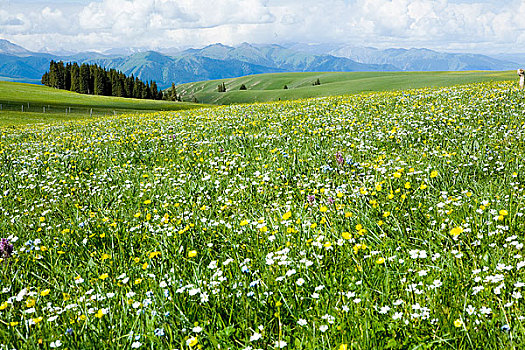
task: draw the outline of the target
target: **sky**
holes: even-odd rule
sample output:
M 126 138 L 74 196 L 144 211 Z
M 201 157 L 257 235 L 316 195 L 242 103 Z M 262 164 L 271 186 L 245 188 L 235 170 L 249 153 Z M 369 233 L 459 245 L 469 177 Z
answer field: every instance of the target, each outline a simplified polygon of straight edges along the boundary
M 353 46 L 370 46 L 380 48 L 426 48 L 449 52 L 506 53 L 524 52 L 525 38 L 525 0 L 53 0 L 0 0 L 0 37 L 34 51 L 62 52 L 97 51 L 120 48 L 136 48 L 149 49 L 201 47 L 215 43 L 235 45 L 245 42 L 263 44 L 276 43 L 343 44 Z

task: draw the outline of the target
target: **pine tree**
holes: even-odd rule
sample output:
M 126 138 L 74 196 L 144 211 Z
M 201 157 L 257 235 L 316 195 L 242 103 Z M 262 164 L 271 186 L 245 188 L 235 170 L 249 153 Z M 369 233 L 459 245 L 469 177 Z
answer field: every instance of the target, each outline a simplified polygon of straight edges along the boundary
M 105 95 L 105 82 L 106 78 L 105 73 L 103 69 L 95 65 L 94 72 L 94 94 L 97 95 Z
M 150 98 L 156 100 L 158 97 L 158 89 L 157 85 L 155 81 L 151 81 L 150 86 Z
M 116 70 L 112 69 L 111 69 L 109 73 L 109 79 L 111 86 L 111 96 L 120 97 L 122 96 L 122 91 L 120 87 L 120 83 L 119 76 Z
M 55 64 L 56 70 L 55 69 L 56 75 L 56 83 L 55 87 L 59 89 L 65 89 L 66 86 L 65 81 L 65 76 L 66 76 L 64 64 L 62 61 L 61 61 Z
M 133 98 L 135 98 L 140 99 L 142 95 L 142 88 L 141 84 L 142 82 L 137 78 L 136 77 L 134 81 L 133 94 Z
M 168 99 L 172 101 L 176 101 L 178 97 L 177 94 L 176 87 L 174 83 L 172 83 L 171 88 L 171 90 L 169 92 Z
M 64 89 L 70 91 L 71 89 L 71 63 L 68 62 L 65 67 L 64 74 Z
M 41 82 L 43 85 L 48 86 L 49 86 L 49 74 L 47 71 L 42 77 Z
M 50 61 L 49 74 L 49 86 L 55 88 L 57 88 L 58 80 L 58 68 L 56 62 L 53 60 Z
M 80 67 L 79 92 L 83 94 L 90 94 L 93 92 L 90 88 L 90 81 L 91 79 L 90 68 L 91 67 L 86 64 L 82 64 Z
M 128 95 L 125 86 L 127 82 L 126 77 L 123 73 L 119 72 L 118 75 L 118 80 L 119 96 L 122 97 L 128 97 Z
M 141 98 L 144 99 L 150 99 L 150 89 L 149 82 L 145 84 L 142 89 L 142 94 Z M 142 84 L 144 84 L 143 82 Z
M 76 92 L 80 92 L 80 69 L 77 63 L 73 63 L 71 67 L 71 82 L 70 91 Z
M 134 80 L 135 80 L 133 74 L 129 77 L 125 78 L 125 82 L 124 86 L 125 92 L 126 97 L 131 98 L 133 98 Z

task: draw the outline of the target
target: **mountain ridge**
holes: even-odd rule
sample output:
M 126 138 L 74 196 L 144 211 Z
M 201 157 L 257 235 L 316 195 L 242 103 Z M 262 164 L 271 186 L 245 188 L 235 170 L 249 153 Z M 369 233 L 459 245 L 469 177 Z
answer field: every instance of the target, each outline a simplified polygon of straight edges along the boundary
M 114 49 L 106 53 L 86 52 L 65 56 L 30 51 L 5 39 L 0 39 L 0 79 L 34 83 L 39 81 L 43 73 L 48 69 L 50 60 L 95 64 L 116 69 L 128 75 L 133 74 L 144 81 L 155 80 L 161 88 L 169 87 L 173 83 L 178 84 L 198 81 L 230 78 L 263 73 L 298 72 L 346 72 L 435 71 L 488 70 L 506 70 L 516 68 L 516 62 L 477 54 L 444 53 L 424 48 L 398 49 L 388 49 L 382 50 L 370 47 L 356 47 L 348 45 L 325 44 L 251 44 L 246 42 L 236 46 L 230 46 L 219 43 L 208 45 L 199 49 L 192 48 L 184 50 L 166 49 L 158 51 L 132 49 L 130 54 L 117 54 L 122 50 Z

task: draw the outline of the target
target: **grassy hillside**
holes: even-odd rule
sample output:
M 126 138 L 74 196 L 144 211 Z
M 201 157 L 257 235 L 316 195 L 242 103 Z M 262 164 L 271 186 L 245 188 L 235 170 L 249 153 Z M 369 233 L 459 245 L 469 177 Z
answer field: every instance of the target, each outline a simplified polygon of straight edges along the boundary
M 184 84 L 177 87 L 178 92 L 182 94 L 184 100 L 192 100 L 194 95 L 199 102 L 217 104 L 247 103 L 297 99 L 315 97 L 341 95 L 370 91 L 382 91 L 429 87 L 440 87 L 479 82 L 510 80 L 515 79 L 515 71 L 464 71 L 462 72 L 346 72 L 316 73 L 280 73 L 255 75 L 238 78 L 199 82 Z M 217 84 L 225 82 L 227 89 L 226 93 L 217 93 Z M 321 85 L 317 86 L 311 86 L 316 79 L 320 79 Z M 243 83 L 248 89 L 243 91 L 238 90 Z M 287 90 L 283 89 L 284 85 L 288 86 Z
M 179 110 L 200 107 L 201 105 L 190 103 L 184 103 L 165 101 L 143 100 L 101 96 L 84 95 L 62 90 L 55 89 L 44 86 L 0 81 L 0 125 L 22 124 L 59 121 L 75 119 L 84 119 L 90 116 L 99 116 L 113 114 L 159 111 Z
M 304 100 L 225 106 L 184 111 L 102 117 L 95 121 L 29 126 L 14 129 L 0 128 L 0 349 L 184 349 L 354 350 L 377 349 L 491 349 L 525 349 L 525 138 L 523 93 L 511 82 L 472 84 L 445 88 L 373 93 Z

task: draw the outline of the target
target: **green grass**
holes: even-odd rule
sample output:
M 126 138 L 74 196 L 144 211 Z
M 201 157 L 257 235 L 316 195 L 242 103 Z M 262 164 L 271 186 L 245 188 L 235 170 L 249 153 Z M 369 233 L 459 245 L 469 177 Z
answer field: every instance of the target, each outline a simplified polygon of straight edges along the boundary
M 350 349 L 525 349 L 525 118 L 525 100 L 513 81 L 400 91 L 165 112 L 114 116 L 58 124 L 0 128 L 0 238 L 5 238 L 0 247 L 0 347 L 22 349 L 233 349 L 345 350 Z
M 371 91 L 385 91 L 429 87 L 440 87 L 479 82 L 510 80 L 515 78 L 515 72 L 506 71 L 502 72 L 486 71 L 468 71 L 466 72 L 344 72 L 322 73 L 283 73 L 255 75 L 238 78 L 217 80 L 183 84 L 177 87 L 177 91 L 182 94 L 184 100 L 191 100 L 194 95 L 200 103 L 223 104 L 262 102 L 298 99 L 314 97 L 343 95 Z M 225 82 L 227 89 L 227 93 L 217 93 L 217 84 Z M 245 91 L 238 91 L 242 83 L 249 89 Z M 319 78 L 321 86 L 312 86 L 313 82 Z M 283 89 L 284 85 L 288 86 L 288 90 Z
M 38 85 L 7 82 L 0 81 L 0 125 L 21 125 L 31 123 L 44 123 L 88 118 L 89 116 L 98 117 L 111 114 L 136 113 L 171 110 L 181 110 L 202 107 L 202 105 L 167 101 L 160 101 L 99 96 L 85 95 Z

